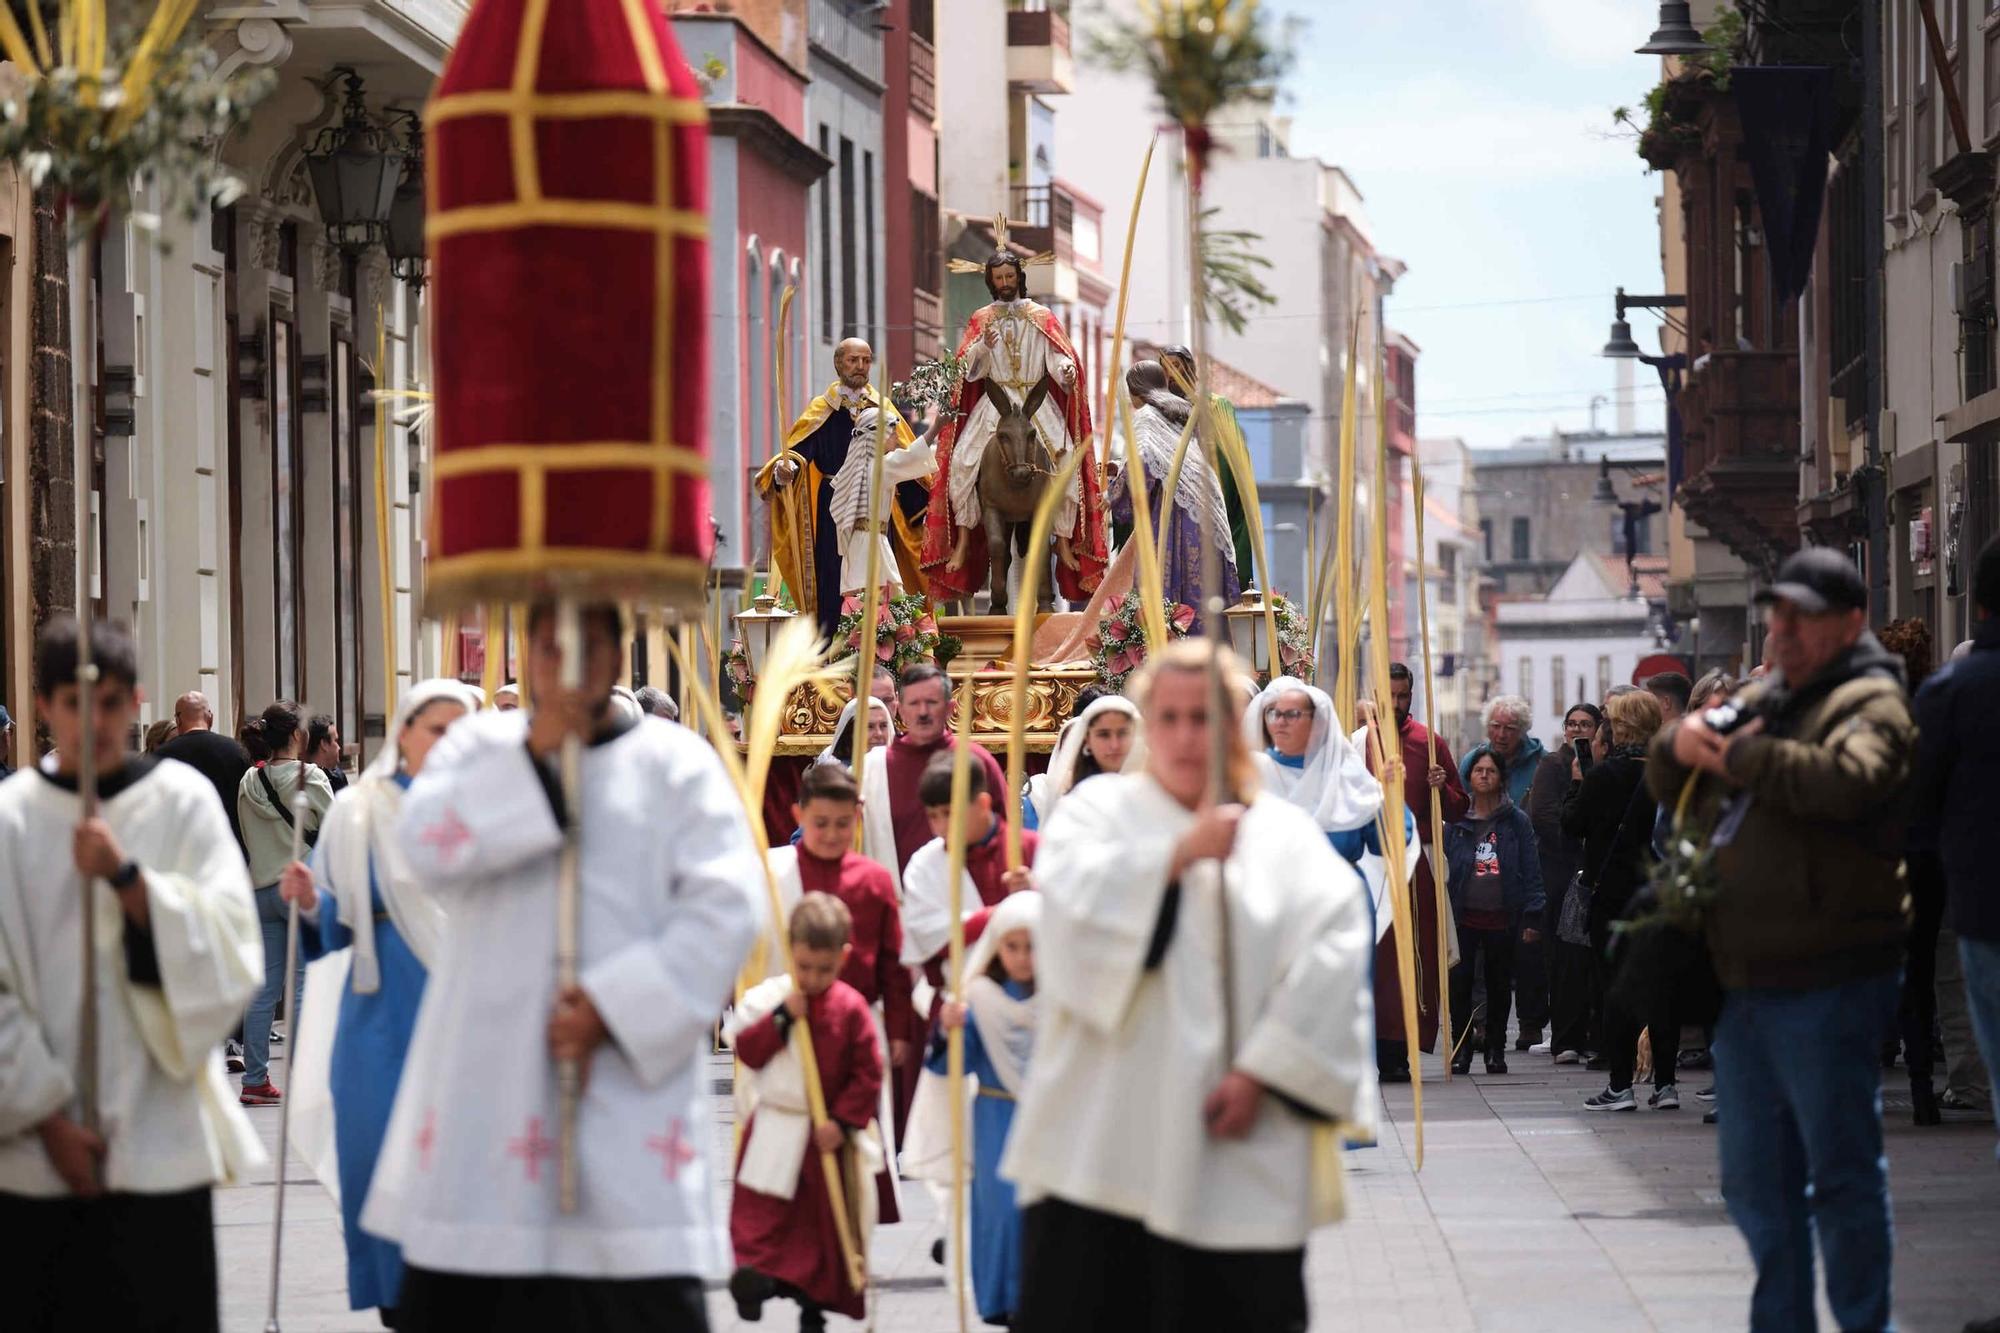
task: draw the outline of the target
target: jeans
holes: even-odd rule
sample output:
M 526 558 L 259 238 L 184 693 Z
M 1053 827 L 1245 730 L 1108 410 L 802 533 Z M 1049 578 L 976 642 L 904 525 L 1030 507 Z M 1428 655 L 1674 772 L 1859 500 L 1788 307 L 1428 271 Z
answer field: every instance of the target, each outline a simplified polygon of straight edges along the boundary
M 1978 1045 L 1987 1069 L 2000 1068 L 2000 942 L 1972 939 L 1960 935 L 1958 939 L 1959 953 L 1963 969 L 1965 988 Z M 1996 1156 L 2000 1156 L 2000 1147 L 1996 1147 Z
M 255 896 L 263 945 L 265 972 L 264 983 L 250 1005 L 243 1026 L 244 1064 L 243 1086 L 258 1086 L 270 1082 L 268 1065 L 271 1027 L 282 992 L 286 953 L 287 910 L 276 884 L 256 889 Z M 296 1016 L 303 987 L 303 965 L 296 979 L 294 994 L 286 1011 L 289 1019 Z M 295 1032 L 297 1025 L 294 1020 L 290 1026 Z
M 1974 1036 L 1968 1004 L 1968 986 L 1962 972 L 1958 937 L 1948 921 L 1939 930 L 1936 958 L 1936 999 L 1939 1029 L 1944 1044 L 1941 1053 L 1945 1066 L 1945 1086 L 1952 1090 L 1970 1094 L 1977 1100 L 1990 1102 L 1991 1071 Z
M 1487 1011 L 1484 1018 L 1485 1054 L 1489 1057 L 1504 1056 L 1513 983 L 1513 972 L 1517 937 L 1514 929 L 1482 930 L 1462 925 L 1457 926 L 1461 961 L 1450 970 L 1450 981 L 1453 1017 L 1452 1049 L 1461 1061 L 1470 1062 L 1473 1052 L 1461 1049 L 1474 1013 L 1473 975 L 1476 958 L 1484 956 Z
M 1732 1219 L 1745 1239 L 1757 1270 L 1749 1327 L 1753 1333 L 1813 1333 L 1814 1322 L 1814 1234 L 1825 1259 L 1827 1299 L 1839 1329 L 1854 1333 L 1889 1330 L 1892 1223 L 1882 1131 L 1879 1050 L 1895 1024 L 1900 978 L 1893 972 L 1816 990 L 1743 989 L 1726 992 L 1713 1046 L 1718 1103 L 1722 1192 Z

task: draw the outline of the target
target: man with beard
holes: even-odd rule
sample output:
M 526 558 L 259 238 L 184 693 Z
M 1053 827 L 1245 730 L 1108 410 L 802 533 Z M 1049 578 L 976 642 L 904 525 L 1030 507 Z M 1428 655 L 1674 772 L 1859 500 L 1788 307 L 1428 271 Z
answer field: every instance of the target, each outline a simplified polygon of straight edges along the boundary
M 1407 664 L 1397 662 L 1389 668 L 1390 696 L 1402 755 L 1405 807 L 1416 817 L 1421 855 L 1411 888 L 1414 895 L 1417 932 L 1419 1039 L 1422 1050 L 1433 1050 L 1439 1021 L 1437 981 L 1442 974 L 1438 953 L 1437 892 L 1431 860 L 1430 792 L 1439 792 L 1443 821 L 1447 826 L 1466 816 L 1469 799 L 1446 742 L 1438 738 L 1433 762 L 1430 729 L 1412 717 L 1413 676 Z M 1376 945 L 1374 971 L 1378 1071 L 1382 1082 L 1410 1081 L 1409 1038 L 1404 1027 L 1396 962 L 1394 927 Z M 1372 771 L 1376 764 L 1372 752 L 1368 757 Z
M 856 419 L 864 410 L 883 407 L 880 395 L 871 382 L 874 353 L 866 341 L 850 337 L 835 347 L 836 382 L 810 403 L 786 436 L 784 453 L 763 466 L 754 478 L 758 494 L 771 504 L 772 554 L 778 573 L 790 590 L 801 614 L 814 618 L 822 637 L 831 641 L 842 615 L 841 578 L 843 534 L 832 515 L 833 481 L 847 458 Z M 918 560 L 927 493 L 925 482 L 911 480 L 895 486 L 893 504 L 885 504 L 885 534 L 896 560 L 896 569 L 885 571 L 885 580 L 900 582 L 906 591 L 921 593 L 926 588 Z M 898 411 L 888 427 L 901 449 L 912 445 L 916 438 Z
M 1058 468 L 1072 449 L 1088 446 L 1092 432 L 1087 396 L 1078 380 L 1078 357 L 1052 311 L 1028 298 L 1024 261 L 1003 246 L 984 264 L 984 278 L 993 301 L 971 315 L 956 354 L 966 365 L 955 418 L 946 422 L 938 435 L 938 485 L 932 490 L 922 563 L 938 599 L 969 597 L 984 579 L 990 554 L 979 489 L 982 459 L 999 434 L 1003 414 L 1027 413 L 1030 430 Z M 1103 542 L 1101 483 L 1094 457 L 1087 457 L 1068 485 L 1054 522 L 1057 584 L 1065 598 L 1081 602 L 1097 586 L 1107 560 Z

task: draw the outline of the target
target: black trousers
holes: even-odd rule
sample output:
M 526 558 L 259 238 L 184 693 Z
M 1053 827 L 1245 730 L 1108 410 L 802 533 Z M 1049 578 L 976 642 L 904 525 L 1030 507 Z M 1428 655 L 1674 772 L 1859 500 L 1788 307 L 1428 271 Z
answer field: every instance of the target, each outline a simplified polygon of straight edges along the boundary
M 1018 1333 L 1304 1333 L 1308 1326 L 1303 1250 L 1225 1251 L 1202 1249 L 1155 1237 L 1136 1221 L 1051 1199 L 1028 1208 L 1024 1213 L 1021 1306 L 1011 1326 Z
M 1484 957 L 1486 1012 L 1484 1019 L 1485 1053 L 1490 1056 L 1505 1053 L 1518 937 L 1514 929 L 1478 930 L 1460 924 L 1458 931 L 1460 962 L 1450 970 L 1453 1018 L 1453 1049 L 1461 1059 L 1469 1059 L 1471 1051 L 1459 1050 L 1473 1015 L 1473 971 L 1477 958 Z
M 1668 978 L 1652 988 L 1639 1005 L 1643 1012 L 1634 1012 L 1611 997 L 1605 1000 L 1603 1023 L 1605 1046 L 1603 1051 L 1609 1062 L 1609 1087 L 1620 1091 L 1632 1085 L 1636 1063 L 1636 1042 L 1643 1031 L 1650 1031 L 1653 1060 L 1653 1083 L 1657 1090 L 1677 1082 L 1676 1063 L 1681 1022 L 1680 979 Z
M 68 1333 L 80 1329 L 116 1329 L 123 1333 L 214 1333 L 219 1327 L 211 1190 L 203 1187 L 170 1195 L 112 1194 L 95 1199 L 34 1198 L 0 1192 L 0 1235 L 6 1236 L 5 1282 L 0 1285 L 0 1325 L 26 1333 Z
M 1936 986 L 1937 943 L 1945 911 L 1947 892 L 1942 866 L 1935 853 L 1917 853 L 1906 858 L 1914 914 L 1908 937 L 1899 1016 L 1904 1057 L 1911 1085 L 1929 1084 L 1937 1061 L 1935 1030 L 1937 1017 Z
M 1528 1036 L 1545 1035 L 1550 1023 L 1552 1002 L 1549 965 L 1550 942 L 1547 930 L 1538 926 L 1542 936 L 1532 943 L 1516 940 L 1514 966 L 1515 996 L 1521 1032 Z
M 1591 949 L 1548 937 L 1546 951 L 1550 977 L 1551 1052 L 1576 1051 L 1580 1053 L 1600 1050 L 1602 991 Z
M 396 1315 L 401 1333 L 550 1333 L 554 1330 L 590 1330 L 594 1333 L 708 1333 L 703 1286 L 698 1278 L 587 1279 L 549 1276 L 507 1277 L 449 1273 L 407 1266 Z

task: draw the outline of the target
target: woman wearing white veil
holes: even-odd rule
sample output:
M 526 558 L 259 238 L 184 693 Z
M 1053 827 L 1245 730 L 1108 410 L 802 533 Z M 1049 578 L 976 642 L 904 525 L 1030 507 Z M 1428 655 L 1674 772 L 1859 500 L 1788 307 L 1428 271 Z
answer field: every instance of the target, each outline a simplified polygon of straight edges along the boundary
M 843 707 L 832 734 L 832 741 L 813 761 L 813 766 L 829 763 L 837 763 L 851 768 L 853 760 L 852 724 L 857 712 L 857 699 L 850 698 Z M 894 736 L 893 718 L 887 703 L 871 694 L 869 698 L 871 723 L 868 744 L 869 751 L 880 751 Z
M 385 744 L 362 775 L 337 797 L 325 818 L 310 868 L 294 862 L 284 873 L 282 890 L 319 928 L 301 934 L 309 952 L 326 954 L 308 968 L 299 1035 L 293 1049 L 291 1132 L 301 1156 L 342 1205 L 351 1308 L 394 1310 L 403 1277 L 400 1248 L 361 1231 L 358 1221 L 387 1124 L 428 974 L 437 957 L 444 923 L 441 908 L 409 872 L 394 833 L 404 792 L 444 729 L 482 704 L 479 692 L 454 680 L 434 679 L 415 686 L 403 700 Z
M 1243 717 L 1243 730 L 1267 790 L 1312 815 L 1336 850 L 1361 873 L 1367 886 L 1378 942 L 1393 920 L 1386 908 L 1386 871 L 1378 823 L 1384 800 L 1381 782 L 1370 772 L 1363 753 L 1350 741 L 1329 695 L 1293 676 L 1279 676 L 1257 695 Z M 1406 832 L 1414 838 L 1414 823 L 1408 810 L 1404 812 Z
M 1023 827 L 1035 831 L 1047 822 L 1058 801 L 1076 785 L 1100 773 L 1125 771 L 1140 748 L 1140 719 L 1136 705 L 1120 694 L 1100 695 L 1062 728 L 1047 772 L 1030 778 L 1023 796 Z

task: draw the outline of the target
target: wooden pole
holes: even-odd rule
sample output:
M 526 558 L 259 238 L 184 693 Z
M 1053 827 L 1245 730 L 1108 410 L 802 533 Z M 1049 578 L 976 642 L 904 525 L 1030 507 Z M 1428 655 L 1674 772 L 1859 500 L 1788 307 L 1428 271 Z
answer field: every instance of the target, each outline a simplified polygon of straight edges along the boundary
M 565 809 L 564 836 L 559 863 L 556 944 L 557 987 L 560 993 L 578 984 L 581 896 L 580 873 L 580 827 L 583 811 L 581 794 L 583 739 L 572 734 L 565 736 L 559 754 Z M 559 1124 L 558 1192 L 560 1212 L 573 1216 L 578 1210 L 577 1116 L 581 1090 L 580 1062 L 567 1058 L 558 1062 Z M 561 686 L 566 695 L 582 687 L 584 648 L 580 605 L 574 595 L 564 595 L 557 606 L 557 633 L 562 655 Z M 545 706 L 563 707 L 566 701 L 545 701 Z
M 1451 1017 L 1447 934 L 1451 917 L 1444 854 L 1441 791 L 1427 782 L 1430 798 L 1430 860 L 1436 904 L 1439 1031 L 1450 1049 Z M 1425 485 L 1420 465 L 1413 465 L 1412 474 L 1418 573 L 1419 609 L 1427 740 L 1428 766 L 1437 767 L 1437 746 L 1426 567 L 1427 551 L 1425 540 Z M 1450 1057 L 1444 1061 L 1446 1082 L 1452 1078 Z
M 871 463 L 866 519 L 868 535 L 866 570 L 867 583 L 862 600 L 863 613 L 856 659 L 853 698 L 857 700 L 851 732 L 853 752 L 852 772 L 858 789 L 863 781 L 868 748 L 868 735 L 872 706 L 864 701 L 870 696 L 876 659 L 882 571 L 880 567 L 881 540 L 877 529 L 882 525 L 884 454 L 891 411 L 889 372 L 886 357 L 881 361 L 877 431 Z M 857 851 L 865 846 L 865 821 L 857 819 L 855 833 Z
M 78 641 L 76 670 L 79 721 L 78 790 L 82 819 L 89 820 L 97 815 L 96 697 L 99 672 L 93 657 L 91 631 L 94 608 L 91 584 L 97 550 L 90 505 L 94 487 L 95 385 L 96 375 L 95 280 L 101 221 L 91 222 L 71 244 L 71 255 L 85 294 L 81 304 L 79 347 L 84 368 L 82 400 L 77 413 L 78 430 L 74 476 L 78 549 L 77 602 Z M 97 884 L 93 876 L 84 878 L 81 918 L 82 979 L 78 1037 L 77 1082 L 81 1125 L 92 1134 L 101 1132 L 99 1083 L 100 1031 L 97 986 Z
M 962 1001 L 964 960 L 963 893 L 966 853 L 965 809 L 969 802 L 972 704 L 969 698 L 955 701 L 957 742 L 952 748 L 950 821 L 946 837 L 949 887 L 948 996 L 953 1001 Z M 952 1114 L 950 1253 L 959 1333 L 967 1333 L 966 1193 L 966 1131 L 964 1033 L 962 1024 L 949 1029 L 947 1037 L 947 1095 Z
M 1021 823 L 1024 811 L 1016 804 L 1025 788 L 1025 744 L 1028 680 L 1031 668 L 1029 659 L 1036 612 L 1035 600 L 1023 597 L 1015 615 L 1012 654 L 1013 681 L 1009 719 L 1008 772 L 1010 815 L 1004 826 L 1006 863 L 1009 870 L 1019 869 L 1024 859 Z M 1087 452 L 1080 444 L 1057 470 L 1037 504 L 1022 565 L 1022 588 L 1036 587 L 1048 559 L 1050 530 L 1065 491 Z M 969 700 L 964 711 L 969 715 L 971 711 Z
M 286 1172 L 291 1096 L 281 1099 L 275 1162 L 275 1184 L 267 1314 L 264 1333 L 280 1333 L 279 1314 L 281 1261 L 286 1189 Z M 296 995 L 299 939 L 299 907 L 295 900 L 287 905 L 286 946 L 282 997 L 286 1006 L 291 1068 L 295 1070 L 299 1060 L 300 1021 Z M 301 761 L 297 784 L 289 804 L 292 812 L 290 863 L 301 862 L 304 854 L 305 823 L 311 808 L 305 793 L 306 765 Z M 288 1079 L 296 1093 L 296 1081 Z
M 1966 113 L 1956 80 L 1949 66 L 1948 51 L 1936 16 L 1934 0 L 1917 0 L 1926 34 L 1935 79 L 1942 87 L 1950 122 L 1959 153 L 1970 153 L 1973 149 Z
M 391 526 L 392 512 L 388 474 L 388 435 L 389 399 L 377 397 L 374 402 L 374 467 L 377 546 L 382 622 L 382 649 L 384 668 L 384 717 L 393 713 L 397 702 L 398 665 L 396 643 L 396 598 Z M 378 390 L 388 388 L 387 329 L 384 306 L 378 302 L 375 312 L 377 331 L 375 373 Z

